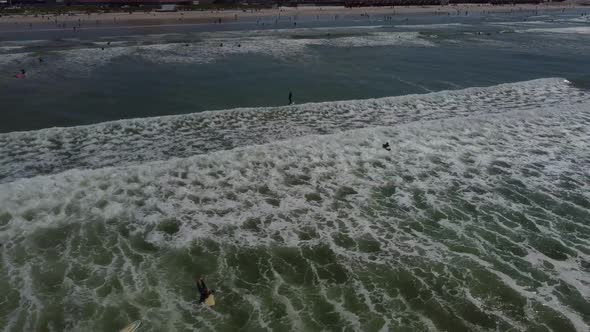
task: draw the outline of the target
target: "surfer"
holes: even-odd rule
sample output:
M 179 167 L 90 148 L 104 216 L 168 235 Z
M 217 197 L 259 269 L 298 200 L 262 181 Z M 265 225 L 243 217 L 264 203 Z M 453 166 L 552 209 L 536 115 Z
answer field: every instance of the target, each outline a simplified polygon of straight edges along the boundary
M 385 150 L 390 151 L 391 151 L 391 149 L 389 143 L 390 142 L 387 142 L 382 145 L 382 146 Z
M 205 303 L 208 298 L 214 294 L 214 290 L 209 290 L 204 281 L 203 277 L 197 277 L 196 280 L 197 286 L 200 294 L 200 298 L 199 303 Z
M 292 98 L 293 96 L 291 91 L 290 90 L 288 97 L 289 101 L 289 105 L 292 105 L 293 103 Z

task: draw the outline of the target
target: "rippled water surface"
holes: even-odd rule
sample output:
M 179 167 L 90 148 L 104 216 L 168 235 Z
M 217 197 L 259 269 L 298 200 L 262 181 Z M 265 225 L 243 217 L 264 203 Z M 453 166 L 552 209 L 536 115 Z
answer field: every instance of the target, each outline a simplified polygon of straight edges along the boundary
M 27 80 L 0 77 L 2 107 L 0 145 L 0 328 L 4 331 L 117 331 L 133 320 L 143 319 L 142 331 L 589 331 L 590 317 L 590 74 L 584 64 L 590 51 L 590 26 L 581 14 L 574 11 L 526 19 L 498 15 L 475 18 L 416 18 L 366 26 L 317 27 L 233 32 L 187 32 L 162 35 L 90 36 L 80 39 L 0 41 L 0 69 L 7 74 L 21 66 L 29 68 Z M 194 275 L 203 275 L 217 292 L 215 310 L 198 306 Z M 297 104 L 285 106 L 286 94 L 293 90 Z M 391 151 L 381 148 L 388 141 Z

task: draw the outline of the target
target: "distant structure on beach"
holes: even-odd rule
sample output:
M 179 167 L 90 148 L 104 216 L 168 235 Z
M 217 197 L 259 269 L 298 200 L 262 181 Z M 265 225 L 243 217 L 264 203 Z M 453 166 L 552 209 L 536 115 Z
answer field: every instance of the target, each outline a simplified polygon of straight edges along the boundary
M 331 6 L 363 7 L 380 6 L 412 6 L 435 5 L 469 4 L 490 4 L 494 5 L 505 4 L 535 4 L 547 2 L 563 2 L 567 0 L 288 0 L 284 1 L 278 0 L 278 4 L 294 6 L 300 5 Z M 580 1 L 586 1 L 590 2 L 590 0 L 577 0 Z
M 206 5 L 213 4 L 216 0 L 0 0 L 0 9 L 4 6 L 46 6 L 50 5 L 61 6 L 91 5 L 117 7 L 128 6 L 145 6 L 159 8 L 159 11 L 175 11 L 176 7 L 173 5 Z M 235 3 L 240 3 L 239 1 L 235 1 Z
M 489 4 L 493 5 L 518 4 L 538 4 L 548 1 L 540 0 L 343 0 L 345 7 L 360 7 L 383 6 L 413 6 L 436 5 L 470 4 Z M 554 0 L 551 2 L 561 2 L 566 0 Z
M 127 6 L 150 5 L 157 6 L 161 5 L 162 7 L 158 11 L 167 12 L 176 11 L 176 7 L 173 5 L 193 4 L 194 0 L 65 0 L 67 1 L 71 1 L 72 4 L 95 5 L 103 5 L 122 6 L 127 5 Z
M 260 5 L 301 6 L 335 6 L 358 7 L 385 6 L 415 6 L 434 5 L 473 4 L 489 4 L 493 5 L 508 4 L 536 4 L 546 2 L 562 2 L 566 0 L 0 0 L 0 8 L 4 5 L 33 5 L 38 4 L 46 5 L 50 4 L 63 5 L 97 5 L 120 6 L 151 6 L 174 5 L 200 5 L 221 4 Z M 163 11 L 175 11 L 175 7 L 167 6 L 160 9 Z M 580 2 L 590 2 L 590 0 L 573 0 Z

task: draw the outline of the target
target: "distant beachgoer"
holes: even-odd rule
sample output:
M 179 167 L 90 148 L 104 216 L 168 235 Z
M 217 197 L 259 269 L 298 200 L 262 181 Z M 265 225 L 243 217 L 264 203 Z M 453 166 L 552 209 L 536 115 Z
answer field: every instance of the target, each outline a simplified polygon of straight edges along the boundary
M 15 75 L 15 78 L 25 78 L 25 75 L 26 73 L 24 69 L 21 69 L 20 72 Z
M 289 101 L 289 105 L 292 105 L 293 103 L 292 99 L 293 95 L 291 91 L 290 90 L 288 97 Z

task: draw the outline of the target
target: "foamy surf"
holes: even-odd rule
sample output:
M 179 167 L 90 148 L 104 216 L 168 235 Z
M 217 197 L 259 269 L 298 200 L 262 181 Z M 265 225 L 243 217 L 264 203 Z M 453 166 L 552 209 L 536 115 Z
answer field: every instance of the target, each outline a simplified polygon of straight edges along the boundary
M 0 239 L 3 243 L 0 294 L 9 300 L 2 305 L 6 330 L 111 330 L 139 318 L 152 331 L 240 329 L 323 330 L 341 327 L 356 331 L 385 329 L 487 331 L 534 328 L 567 331 L 588 330 L 590 229 L 585 221 L 589 216 L 590 115 L 585 93 L 552 79 L 481 89 L 388 99 L 390 103 L 421 105 L 451 103 L 450 109 L 438 108 L 445 116 L 431 117 L 429 121 L 399 121 L 393 126 L 356 129 L 319 136 L 309 135 L 273 143 L 251 145 L 194 156 L 130 166 L 87 170 L 70 170 L 56 175 L 22 179 L 0 185 Z M 214 313 L 194 306 L 193 274 L 202 272 L 219 290 L 219 306 Z M 514 105 L 510 111 L 476 112 L 476 105 L 494 105 L 499 98 Z M 459 96 L 471 100 L 469 117 L 455 113 Z M 542 106 L 528 97 L 536 89 L 544 90 Z M 374 103 L 376 110 L 384 105 L 371 99 L 356 111 Z M 355 120 L 359 113 L 346 109 L 345 115 Z M 262 110 L 223 113 L 265 114 Z M 382 142 L 390 142 L 391 152 L 381 149 Z M 170 121 L 173 117 L 148 120 Z M 68 130 L 97 129 L 93 126 Z
M 91 48 L 74 40 L 60 39 L 61 42 L 68 42 L 49 53 L 52 58 L 51 70 L 57 72 L 90 72 L 123 57 L 135 56 L 156 63 L 180 63 L 203 64 L 221 60 L 230 56 L 252 54 L 271 57 L 286 61 L 298 61 L 313 57 L 313 47 L 333 47 L 342 48 L 388 46 L 403 46 L 430 47 L 434 46 L 433 42 L 422 38 L 418 32 L 402 32 L 380 31 L 378 27 L 347 27 L 315 29 L 265 30 L 242 32 L 197 33 L 178 36 L 178 34 L 141 36 L 139 40 L 127 37 L 125 41 L 108 41 L 91 43 Z M 35 53 L 21 51 L 26 46 L 31 46 L 31 42 L 24 41 L 17 45 L 13 41 L 0 49 L 10 53 L 0 54 L 0 66 L 14 66 L 19 65 L 34 66 L 38 57 L 37 50 L 40 45 L 51 44 L 52 41 L 35 41 L 37 47 Z M 166 38 L 178 37 L 182 42 L 166 39 Z
M 590 320 L 590 181 L 590 102 L 584 65 L 588 46 L 583 33 L 521 32 L 525 29 L 573 28 L 584 22 L 558 15 L 526 17 L 531 23 L 493 24 L 498 21 L 524 20 L 521 14 L 470 15 L 452 18 L 412 16 L 402 28 L 398 15 L 378 26 L 292 29 L 247 31 L 112 36 L 131 32 L 101 29 L 72 32 L 46 32 L 47 41 L 0 41 L 3 100 L 10 110 L 1 130 L 87 123 L 127 117 L 145 117 L 83 126 L 0 134 L 0 331 L 118 331 L 132 322 L 142 320 L 142 331 L 391 331 L 588 331 Z M 200 307 L 193 277 L 201 274 L 216 291 L 216 309 Z M 229 105 L 264 105 L 280 103 L 290 89 L 298 100 L 347 100 L 286 106 L 233 109 Z M 356 98 L 479 86 L 462 90 L 364 100 Z M 151 114 L 195 112 L 206 108 L 228 110 L 151 118 Z M 27 80 L 16 80 L 9 74 L 26 68 Z M 555 75 L 572 78 L 573 84 L 558 78 L 527 80 Z M 168 24 L 165 31 L 187 31 Z M 238 80 L 224 76 L 239 71 Z M 298 20 L 297 26 L 318 25 Z M 364 18 L 353 24 L 372 23 Z M 96 93 L 106 87 L 111 93 Z
M 587 92 L 577 89 L 563 79 L 552 78 L 487 87 L 376 99 L 318 103 L 289 106 L 230 110 L 141 119 L 124 120 L 88 126 L 46 129 L 35 131 L 0 134 L 0 182 L 9 182 L 19 178 L 58 173 L 73 168 L 79 169 L 126 165 L 193 155 L 315 134 L 329 134 L 352 129 L 381 126 L 395 126 L 407 123 L 437 119 L 458 118 L 528 109 L 532 110 L 571 105 L 588 102 L 590 96 Z
M 582 26 L 578 27 L 570 27 L 548 28 L 541 28 L 521 30 L 520 32 L 539 33 L 546 33 L 569 34 L 575 34 L 586 35 L 590 34 L 590 27 L 586 26 Z

